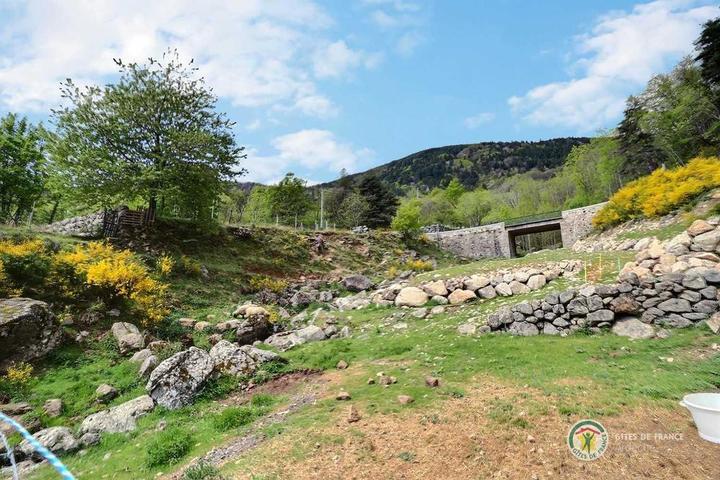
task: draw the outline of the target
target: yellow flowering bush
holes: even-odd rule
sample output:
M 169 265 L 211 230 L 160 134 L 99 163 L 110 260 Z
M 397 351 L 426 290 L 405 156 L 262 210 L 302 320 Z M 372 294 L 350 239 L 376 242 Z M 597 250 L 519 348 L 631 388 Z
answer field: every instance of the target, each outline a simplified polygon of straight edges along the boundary
M 17 386 L 24 386 L 31 380 L 34 369 L 32 365 L 24 362 L 10 365 L 7 369 L 7 372 L 5 376 L 8 382 Z
M 130 250 L 117 250 L 107 243 L 99 242 L 91 242 L 86 245 L 78 245 L 73 250 L 58 253 L 54 259 L 59 271 L 71 271 L 82 284 L 89 287 L 95 287 L 113 296 L 123 298 L 130 301 L 139 314 L 151 322 L 158 322 L 169 313 L 166 299 L 168 286 L 152 278 L 148 269 Z
M 17 296 L 25 294 L 32 295 L 42 286 L 49 270 L 50 264 L 48 249 L 42 240 L 33 239 L 29 240 L 15 239 L 0 240 L 0 296 Z
M 432 262 L 420 259 L 416 259 L 412 260 L 408 260 L 405 264 L 405 269 L 420 272 L 429 271 L 433 269 L 433 265 Z
M 201 264 L 196 260 L 186 256 L 187 255 L 182 255 L 179 260 L 179 268 L 181 272 L 187 275 L 196 277 L 201 275 L 202 269 Z
M 603 228 L 637 217 L 652 217 L 664 215 L 696 198 L 703 193 L 714 188 L 720 187 L 720 157 L 700 157 L 692 160 L 687 165 L 671 169 L 659 169 L 648 175 L 627 184 L 613 195 L 607 204 L 593 217 L 593 223 L 596 227 Z
M 264 290 L 269 290 L 275 293 L 280 293 L 284 291 L 288 286 L 287 281 L 280 279 L 275 279 L 270 277 L 264 276 L 255 276 L 250 279 L 250 286 L 251 290 L 256 292 Z
M 159 273 L 163 276 L 168 276 L 172 273 L 175 266 L 175 262 L 171 257 L 167 255 L 163 255 L 158 259 L 156 267 Z

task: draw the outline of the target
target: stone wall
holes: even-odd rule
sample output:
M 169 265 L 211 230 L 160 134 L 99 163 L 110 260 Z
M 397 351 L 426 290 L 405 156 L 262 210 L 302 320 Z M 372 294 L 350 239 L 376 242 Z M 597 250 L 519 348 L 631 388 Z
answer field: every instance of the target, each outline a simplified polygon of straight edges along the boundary
M 39 230 L 46 233 L 74 236 L 84 238 L 96 238 L 101 236 L 103 226 L 104 212 L 100 211 L 91 214 L 69 218 L 61 221 L 39 227 Z
M 592 219 L 597 212 L 607 203 L 603 203 L 569 210 L 562 211 L 562 222 L 561 227 L 563 246 L 567 248 L 571 247 L 579 240 L 590 234 L 593 230 Z
M 468 258 L 486 258 L 509 257 L 511 255 L 508 235 L 505 230 L 505 225 L 503 222 L 483 226 L 452 231 L 447 231 L 428 234 L 429 237 L 437 242 L 439 247 L 460 256 Z

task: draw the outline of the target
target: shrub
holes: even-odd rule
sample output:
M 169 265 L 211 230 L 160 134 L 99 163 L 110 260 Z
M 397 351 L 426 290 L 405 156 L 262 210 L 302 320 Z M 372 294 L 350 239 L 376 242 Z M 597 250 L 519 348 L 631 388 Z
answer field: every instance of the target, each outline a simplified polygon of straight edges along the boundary
M 10 365 L 7 369 L 6 378 L 12 384 L 19 386 L 23 386 L 30 382 L 34 369 L 32 365 L 24 362 Z
M 55 258 L 59 281 L 72 293 L 79 294 L 87 287 L 94 288 L 106 296 L 119 298 L 129 301 L 131 305 L 143 319 L 156 324 L 170 312 L 167 305 L 167 285 L 151 278 L 148 268 L 128 250 L 118 250 L 103 242 L 92 242 L 85 245 L 77 245 L 73 251 L 58 253 Z
M 16 296 L 26 294 L 33 294 L 35 290 L 40 289 L 45 281 L 50 268 L 50 253 L 43 241 L 35 239 L 33 240 L 21 240 L 17 241 L 9 240 L 0 241 L 0 296 Z
M 173 428 L 162 432 L 150 443 L 147 449 L 146 465 L 150 468 L 161 466 L 174 464 L 180 461 L 191 449 L 193 445 L 193 438 L 191 434 L 176 428 Z
M 252 423 L 259 414 L 259 412 L 256 408 L 245 406 L 243 407 L 228 407 L 213 418 L 212 422 L 215 429 L 222 432 L 234 429 Z
M 251 405 L 257 407 L 268 407 L 270 406 L 275 402 L 272 396 L 268 394 L 257 394 L 252 397 L 251 401 Z
M 222 478 L 219 470 L 211 465 L 201 462 L 196 465 L 189 467 L 184 473 L 181 480 L 221 480 Z
M 258 292 L 263 290 L 267 290 L 271 291 L 275 293 L 280 293 L 284 291 L 288 286 L 288 282 L 282 279 L 277 279 L 265 276 L 255 276 L 250 279 L 250 287 L 251 291 Z
M 186 256 L 187 255 L 182 255 L 179 260 L 178 265 L 179 270 L 184 274 L 191 277 L 197 277 L 201 275 L 202 271 L 202 267 L 200 263 L 196 260 Z
M 429 271 L 433 269 L 433 265 L 431 261 L 428 261 L 420 259 L 413 260 L 408 260 L 405 264 L 405 269 L 420 272 Z
M 603 228 L 638 217 L 653 217 L 666 214 L 693 200 L 703 193 L 707 191 L 720 186 L 720 158 L 714 157 L 695 158 L 686 165 L 669 170 L 661 168 L 646 176 L 629 183 L 615 193 L 610 199 L 607 205 L 598 212 L 593 219 L 593 223 L 596 227 Z
M 168 276 L 172 273 L 175 266 L 175 262 L 171 257 L 167 255 L 163 255 L 157 260 L 156 267 L 159 274 L 163 276 Z

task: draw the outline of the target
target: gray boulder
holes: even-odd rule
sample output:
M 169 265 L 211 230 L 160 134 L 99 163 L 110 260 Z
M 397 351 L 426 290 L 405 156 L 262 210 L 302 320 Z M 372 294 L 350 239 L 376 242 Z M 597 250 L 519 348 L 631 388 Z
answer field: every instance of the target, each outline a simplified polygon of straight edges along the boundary
M 80 448 L 80 443 L 73 435 L 69 428 L 65 427 L 52 427 L 40 431 L 34 434 L 39 443 L 57 455 L 63 455 L 74 451 Z M 37 459 L 41 458 L 27 440 L 23 440 L 18 446 L 17 449 L 26 456 L 31 456 Z
M 178 353 L 165 360 L 153 371 L 147 384 L 146 389 L 155 402 L 169 409 L 176 409 L 190 404 L 212 374 L 214 367 L 214 362 L 208 353 L 195 347 L 191 347 L 187 350 Z
M 249 345 L 239 346 L 226 340 L 220 340 L 210 351 L 210 356 L 213 360 L 215 370 L 222 373 L 238 376 L 249 376 L 253 374 L 262 363 L 280 359 L 278 355 L 273 352 L 259 349 Z
M 13 298 L 0 300 L 0 353 L 0 371 L 15 362 L 23 362 L 35 360 L 46 355 L 60 344 L 62 337 L 62 330 L 49 310 L 47 303 L 27 298 Z
M 239 345 L 253 344 L 256 341 L 263 341 L 271 335 L 273 327 L 272 326 L 267 315 L 258 314 L 250 316 L 244 320 L 242 322 L 236 331 L 236 340 Z
M 688 301 L 684 299 L 675 298 L 671 298 L 664 301 L 657 305 L 657 308 L 665 312 L 680 313 L 688 313 L 692 311 L 691 305 Z
M 614 312 L 606 309 L 602 309 L 589 313 L 586 318 L 589 323 L 593 325 L 605 322 L 611 322 L 614 318 Z
M 151 355 L 145 359 L 139 368 L 138 372 L 141 378 L 145 378 L 149 377 L 153 370 L 157 367 L 159 363 L 159 359 L 155 355 Z
M 369 289 L 373 286 L 373 282 L 367 276 L 361 275 L 350 275 L 352 276 L 345 277 L 342 281 L 343 286 L 350 291 L 357 292 L 364 291 Z
M 546 277 L 542 274 L 538 274 L 536 275 L 530 276 L 527 282 L 527 286 L 532 290 L 537 290 L 541 288 L 546 285 L 547 281 L 546 282 Z
M 326 336 L 325 332 L 319 327 L 311 325 L 301 329 L 287 332 L 281 332 L 273 335 L 266 339 L 265 343 L 275 347 L 282 351 L 284 351 L 299 345 L 310 342 L 325 340 Z
M 136 420 L 140 417 L 153 410 L 155 406 L 152 398 L 146 394 L 142 396 L 106 410 L 91 415 L 85 418 L 82 423 L 80 429 L 80 434 L 83 435 L 89 433 L 119 433 L 133 431 L 137 428 Z
M 144 348 L 144 338 L 136 326 L 127 322 L 116 322 L 111 326 L 111 331 L 117 343 L 121 353 L 126 353 L 130 351 L 140 350 Z
M 655 334 L 655 330 L 651 325 L 644 323 L 636 317 L 629 316 L 618 319 L 612 328 L 612 332 L 617 335 L 627 337 L 633 340 L 654 338 Z
M 515 322 L 509 327 L 509 331 L 511 335 L 526 336 L 534 336 L 539 334 L 539 329 L 535 324 L 526 322 Z

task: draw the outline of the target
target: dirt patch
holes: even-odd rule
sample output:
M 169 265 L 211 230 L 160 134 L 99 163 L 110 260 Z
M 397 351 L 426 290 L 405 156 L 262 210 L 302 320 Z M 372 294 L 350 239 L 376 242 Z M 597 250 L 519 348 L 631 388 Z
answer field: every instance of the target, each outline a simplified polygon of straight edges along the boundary
M 364 417 L 359 422 L 350 424 L 346 421 L 347 411 L 339 411 L 334 425 L 313 428 L 274 439 L 258 449 L 231 478 L 248 479 L 254 476 L 289 479 L 457 479 L 480 478 L 521 479 L 538 478 L 605 478 L 720 479 L 720 446 L 702 440 L 698 437 L 689 415 L 684 410 L 647 407 L 629 409 L 616 416 L 598 418 L 610 433 L 609 447 L 604 456 L 593 462 L 581 462 L 571 455 L 566 444 L 566 437 L 572 424 L 579 419 L 558 414 L 557 400 L 539 392 L 482 382 L 479 387 L 469 391 L 465 398 L 448 400 L 433 408 L 386 415 L 367 416 L 360 405 L 356 406 Z
M 317 370 L 304 370 L 280 375 L 267 382 L 230 395 L 219 402 L 222 406 L 240 405 L 249 402 L 252 396 L 260 393 L 264 394 L 279 395 L 288 393 L 300 389 L 305 385 L 326 382 L 321 379 L 322 372 Z

